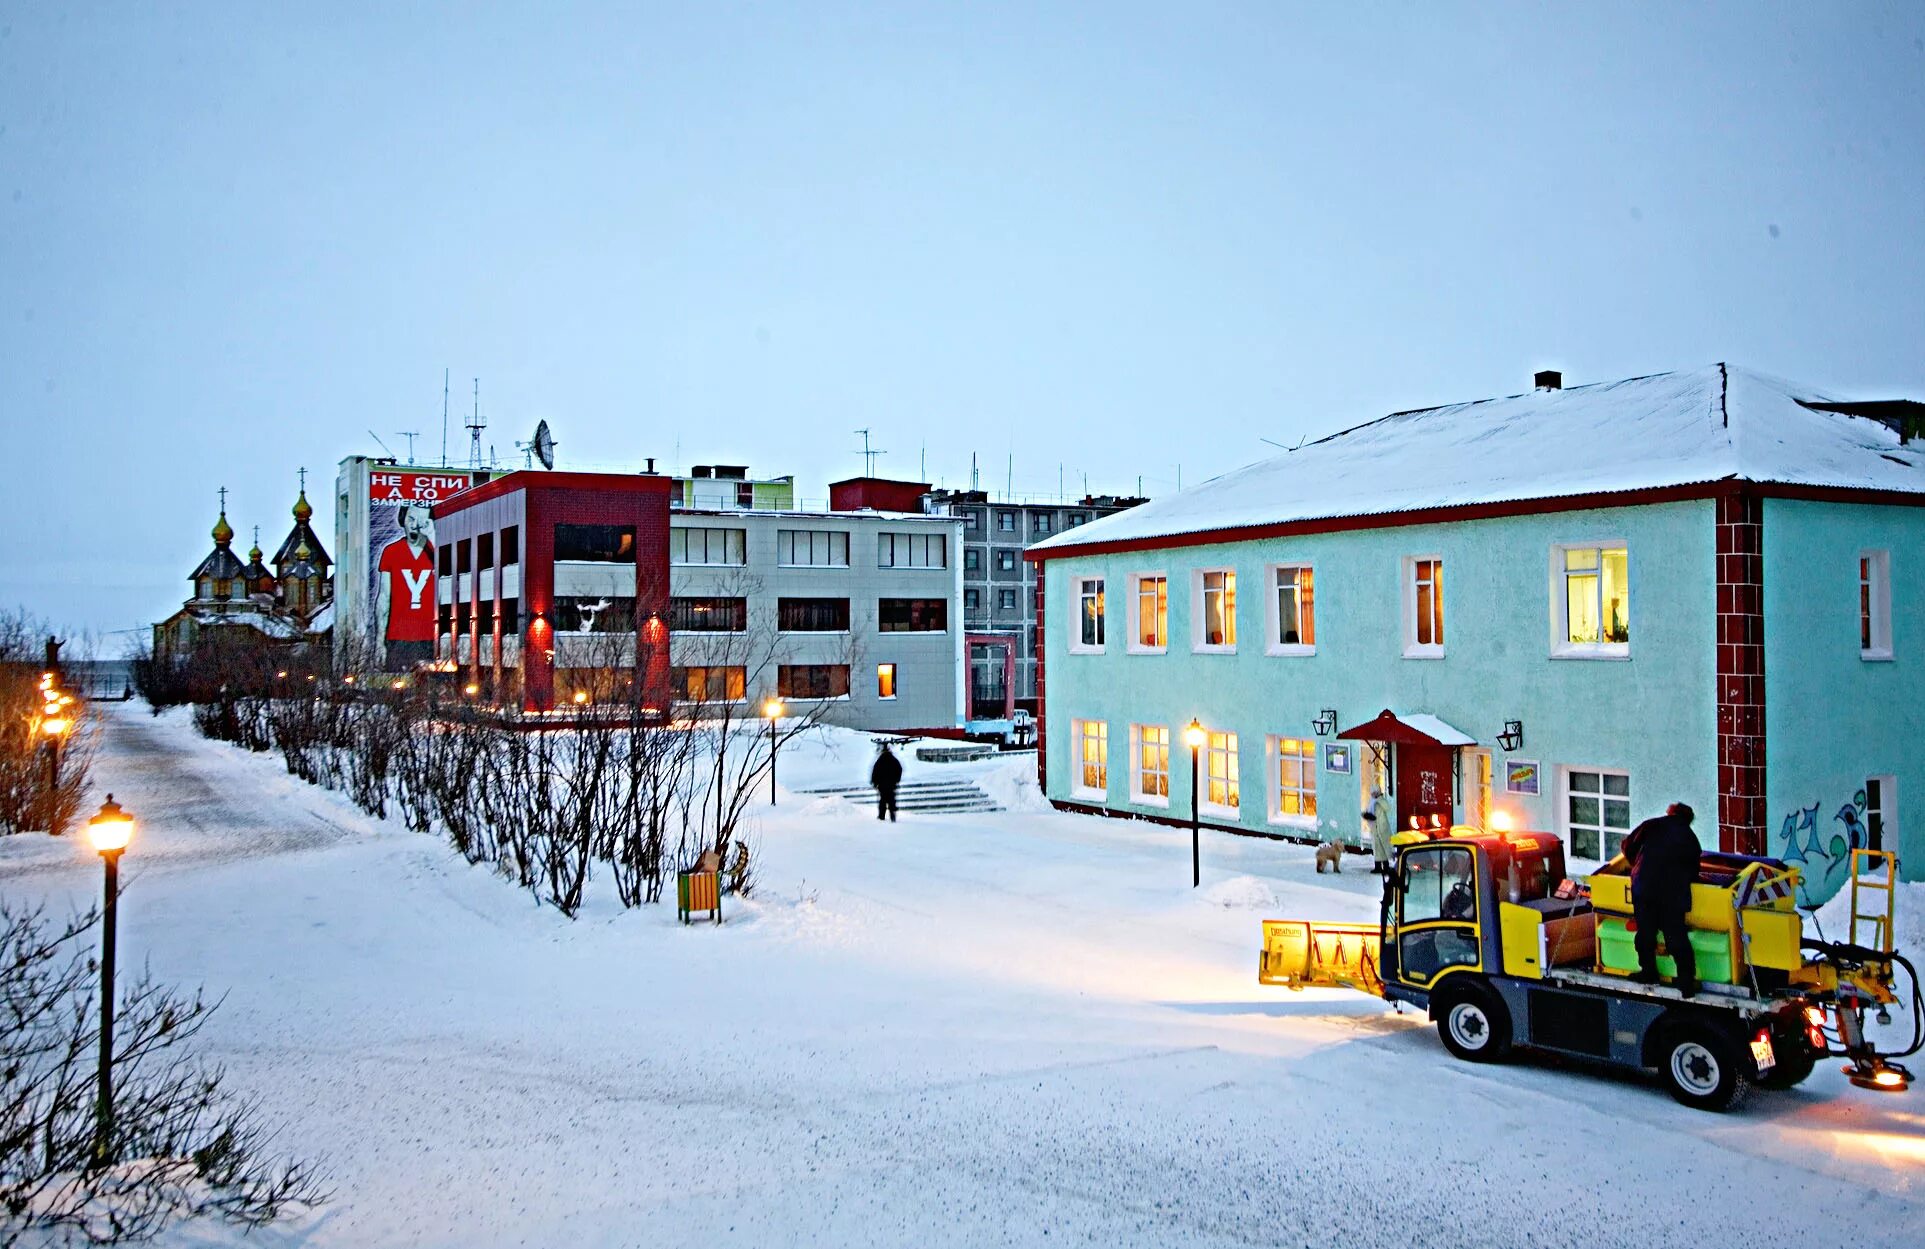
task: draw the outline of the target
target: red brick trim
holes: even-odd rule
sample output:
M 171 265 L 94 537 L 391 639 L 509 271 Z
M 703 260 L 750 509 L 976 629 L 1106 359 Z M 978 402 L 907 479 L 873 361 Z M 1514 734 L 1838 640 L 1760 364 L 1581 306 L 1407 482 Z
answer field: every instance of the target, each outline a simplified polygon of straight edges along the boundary
M 1762 499 L 1758 493 L 1743 491 L 1718 498 L 1716 522 L 1716 680 L 1719 847 L 1726 852 L 1766 854 L 1766 700 L 1763 599 Z

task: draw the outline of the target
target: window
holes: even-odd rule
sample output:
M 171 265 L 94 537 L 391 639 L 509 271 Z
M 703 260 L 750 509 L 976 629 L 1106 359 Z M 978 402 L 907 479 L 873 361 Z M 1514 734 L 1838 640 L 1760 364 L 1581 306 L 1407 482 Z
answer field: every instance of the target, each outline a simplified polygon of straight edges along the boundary
M 1017 532 L 1017 513 L 1013 511 L 999 511 L 997 515 L 997 528 L 1000 532 Z
M 1018 609 L 1018 592 L 1013 589 L 1003 589 L 998 591 L 998 606 L 1000 610 L 1010 611 Z
M 1079 512 L 1071 512 L 1068 516 L 1066 528 L 1079 526 L 1087 522 L 1087 514 Z
M 880 599 L 878 603 L 878 632 L 946 632 L 948 599 Z
M 1051 532 L 1052 518 L 1048 513 L 1037 513 L 1032 518 L 1032 533 L 1039 535 L 1045 535 Z
M 454 576 L 454 547 L 449 544 L 443 544 L 438 550 L 438 572 L 441 577 L 448 578 Z
M 880 663 L 877 667 L 877 699 L 888 700 L 896 699 L 897 694 L 896 679 L 898 666 L 894 663 Z
M 1101 797 L 1107 794 L 1107 722 L 1091 720 L 1074 720 L 1072 724 L 1072 733 L 1075 740 L 1076 758 L 1072 789 L 1077 794 L 1087 797 Z
M 784 698 L 809 699 L 825 699 L 846 698 L 849 693 L 849 667 L 845 665 L 778 665 L 778 695 Z
M 780 565 L 794 567 L 847 567 L 849 563 L 849 534 L 845 532 L 802 530 L 777 530 L 777 560 Z
M 753 483 L 743 481 L 736 484 L 736 507 L 743 509 L 753 509 L 755 500 Z
M 633 526 L 556 524 L 554 536 L 554 560 L 559 561 L 576 561 L 622 563 L 635 563 L 635 530 Z
M 738 566 L 746 564 L 746 535 L 743 529 L 674 527 L 670 532 L 670 563 L 680 565 L 717 565 Z
M 1202 806 L 1222 814 L 1237 815 L 1240 809 L 1240 786 L 1238 778 L 1238 738 L 1236 733 L 1208 731 L 1202 753 L 1202 768 L 1204 775 L 1204 792 L 1202 796 Z
M 499 556 L 501 564 L 505 567 L 519 562 L 519 526 L 508 526 L 501 531 Z
M 484 636 L 494 634 L 495 628 L 496 602 L 492 599 L 483 599 L 476 606 L 477 631 Z
M 462 600 L 455 605 L 455 633 L 459 635 L 467 635 L 470 629 L 471 617 L 471 604 L 466 600 Z
M 778 598 L 778 630 L 785 632 L 848 632 L 850 615 L 849 600 L 845 598 Z
M 747 628 L 747 600 L 743 598 L 713 597 L 676 597 L 671 599 L 670 628 L 676 632 L 703 632 L 714 633 L 745 632 Z
M 558 597 L 554 601 L 554 629 L 562 633 L 631 633 L 635 631 L 634 618 L 635 600 L 631 597 L 589 596 Z
M 1197 574 L 1196 587 L 1197 594 L 1196 631 L 1192 646 L 1199 650 L 1234 651 L 1236 644 L 1236 576 L 1232 570 L 1211 570 Z
M 1570 855 L 1575 858 L 1603 862 L 1618 854 L 1623 840 L 1630 830 L 1630 785 L 1628 773 L 1595 769 L 1566 769 L 1564 773 L 1566 832 Z
M 997 550 L 996 555 L 996 570 L 1001 571 L 1015 571 L 1018 566 L 1018 553 L 1012 550 Z
M 499 613 L 500 629 L 504 636 L 517 636 L 520 628 L 519 613 L 519 601 L 517 597 L 507 597 L 500 600 Z
M 1890 575 L 1889 552 L 1884 550 L 1862 552 L 1859 561 L 1859 630 L 1861 659 L 1888 660 L 1893 657 L 1890 608 Z
M 1897 809 L 1895 790 L 1896 778 L 1892 776 L 1869 777 L 1865 784 L 1865 804 L 1863 816 L 1866 836 L 1866 849 L 1877 851 L 1889 848 L 1895 851 L 1899 844 L 1895 828 Z
M 1132 725 L 1132 799 L 1150 805 L 1167 806 L 1169 801 L 1170 731 L 1168 726 Z
M 495 534 L 491 532 L 479 534 L 476 540 L 476 571 L 490 570 L 494 567 L 495 547 Z
M 437 622 L 438 634 L 447 635 L 453 631 L 453 625 L 454 611 L 452 603 L 445 602 L 439 605 Z
M 885 568 L 923 568 L 938 569 L 946 567 L 946 534 L 931 534 L 882 533 L 878 535 L 878 566 Z
M 1405 559 L 1405 656 L 1417 658 L 1441 658 L 1444 652 L 1443 566 L 1440 558 L 1420 557 Z
M 1167 646 L 1167 617 L 1168 601 L 1166 576 L 1154 574 L 1139 574 L 1133 578 L 1134 584 L 1130 607 L 1131 619 L 1131 651 L 1161 653 Z
M 1416 853 L 1406 852 L 1408 862 L 1401 906 L 1401 919 L 1406 925 L 1443 920 L 1473 921 L 1475 917 L 1474 861 L 1468 848 L 1448 847 Z
M 457 542 L 456 569 L 458 574 L 465 574 L 471 571 L 472 563 L 472 540 L 468 538 L 462 538 Z
M 1273 769 L 1273 788 L 1270 798 L 1270 819 L 1275 822 L 1314 828 L 1317 822 L 1317 795 L 1316 742 L 1312 739 L 1273 736 L 1270 740 Z
M 1553 586 L 1554 624 L 1553 654 L 1562 657 L 1621 657 L 1628 654 L 1629 632 L 1628 584 L 1628 551 L 1624 545 L 1602 544 L 1594 546 L 1560 546 L 1553 548 L 1554 579 L 1561 578 L 1561 586 Z
M 1073 579 L 1073 609 L 1076 620 L 1069 649 L 1073 653 L 1100 653 L 1105 647 L 1105 584 L 1103 578 L 1086 578 Z
M 973 547 L 965 548 L 965 562 L 964 567 L 966 572 L 975 573 L 981 571 L 981 549 Z
M 981 591 L 975 588 L 967 588 L 964 593 L 964 603 L 966 613 L 972 615 L 980 613 L 981 609 Z
M 974 510 L 964 512 L 965 527 L 968 532 L 979 532 L 982 526 L 982 514 Z
M 675 697 L 683 701 L 699 703 L 710 702 L 742 702 L 746 700 L 746 672 L 743 666 L 678 666 L 672 669 L 671 679 Z
M 1272 655 L 1307 655 L 1315 652 L 1315 592 L 1313 567 L 1306 565 L 1281 565 L 1272 568 L 1271 630 L 1267 650 Z

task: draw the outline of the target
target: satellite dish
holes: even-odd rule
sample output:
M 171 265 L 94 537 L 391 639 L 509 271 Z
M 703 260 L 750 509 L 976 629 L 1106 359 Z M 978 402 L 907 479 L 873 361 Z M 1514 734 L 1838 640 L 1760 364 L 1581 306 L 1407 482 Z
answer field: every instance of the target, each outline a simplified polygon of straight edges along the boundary
M 539 461 L 545 469 L 554 469 L 554 441 L 547 422 L 544 418 L 538 424 L 530 441 L 526 443 L 518 443 L 517 448 L 523 450 L 529 459 L 531 468 L 533 461 Z

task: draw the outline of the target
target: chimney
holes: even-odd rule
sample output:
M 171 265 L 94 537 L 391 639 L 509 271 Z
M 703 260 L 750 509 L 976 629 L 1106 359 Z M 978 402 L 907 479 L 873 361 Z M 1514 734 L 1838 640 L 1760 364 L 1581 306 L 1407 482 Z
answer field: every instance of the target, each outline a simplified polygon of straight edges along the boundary
M 1550 370 L 1545 370 L 1534 373 L 1534 385 L 1537 390 L 1560 390 L 1562 386 L 1562 376 L 1560 371 Z
M 655 466 L 655 457 L 646 457 L 646 466 L 644 473 L 648 475 L 655 475 L 656 471 Z

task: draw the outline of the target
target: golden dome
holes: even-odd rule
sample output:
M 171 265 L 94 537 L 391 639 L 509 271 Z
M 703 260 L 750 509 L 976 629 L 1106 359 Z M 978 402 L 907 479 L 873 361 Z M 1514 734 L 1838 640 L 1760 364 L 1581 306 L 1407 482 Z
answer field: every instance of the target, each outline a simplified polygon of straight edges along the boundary
M 218 546 L 226 547 L 231 541 L 235 533 L 228 522 L 223 509 L 212 531 L 212 538 Z
M 310 520 L 313 514 L 313 509 L 305 497 L 304 487 L 300 493 L 296 503 L 292 509 L 294 518 L 299 522 L 304 523 Z

